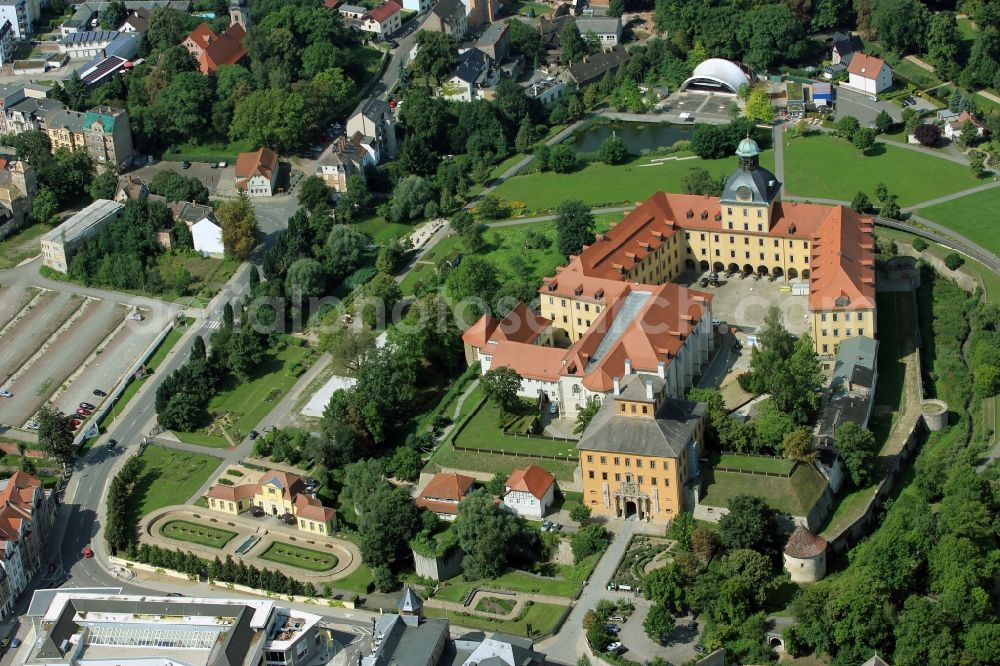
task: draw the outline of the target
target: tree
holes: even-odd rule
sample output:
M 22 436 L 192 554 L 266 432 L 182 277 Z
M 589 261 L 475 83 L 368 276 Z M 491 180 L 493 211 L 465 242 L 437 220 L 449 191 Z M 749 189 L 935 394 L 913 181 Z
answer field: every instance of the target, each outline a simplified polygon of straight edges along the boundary
M 362 256 L 369 242 L 368 237 L 353 228 L 346 225 L 338 224 L 331 228 L 324 244 L 324 263 L 332 279 L 337 280 L 343 280 L 360 265 Z
M 206 347 L 204 339 L 201 335 L 197 335 L 192 342 L 192 346 L 189 353 L 189 360 L 204 360 L 207 356 Z
M 581 527 L 571 538 L 571 549 L 576 563 L 590 556 L 603 552 L 611 542 L 611 535 L 603 525 L 593 524 Z
M 686 589 L 690 582 L 684 571 L 678 563 L 674 561 L 652 571 L 647 575 L 643 583 L 643 594 L 657 605 L 663 606 L 665 610 L 678 613 L 682 613 L 686 607 Z
M 583 504 L 575 504 L 570 511 L 570 518 L 578 523 L 582 523 L 589 519 L 591 515 L 591 508 Z
M 229 129 L 229 140 L 246 140 L 255 147 L 269 146 L 280 152 L 293 152 L 302 147 L 310 134 L 308 130 L 316 121 L 320 109 L 307 105 L 305 97 L 299 92 L 268 88 L 254 91 L 236 103 Z M 205 79 L 202 75 L 197 74 L 198 78 Z
M 482 219 L 489 220 L 495 220 L 502 219 L 508 216 L 510 212 L 510 208 L 508 204 L 501 199 L 497 194 L 490 193 L 481 200 L 477 207 L 477 212 Z M 478 224 L 474 227 L 478 232 Z
M 362 320 L 368 327 L 375 328 L 381 323 L 387 323 L 391 321 L 391 315 L 397 303 L 401 300 L 403 295 L 398 283 L 391 275 L 384 273 L 378 273 L 372 280 L 365 285 L 363 290 L 365 298 L 363 302 L 362 313 Z
M 574 429 L 574 434 L 582 434 L 588 426 L 601 407 L 601 403 L 594 401 L 590 401 L 581 409 L 577 412 L 576 423 Z
M 316 210 L 319 206 L 328 204 L 330 200 L 330 189 L 326 184 L 324 180 L 318 176 L 314 175 L 305 178 L 299 183 L 298 190 L 298 201 L 300 205 L 311 211 Z
M 931 15 L 926 35 L 926 42 L 927 58 L 934 66 L 937 74 L 944 80 L 953 80 L 959 73 L 960 66 L 964 57 L 962 41 L 954 14 L 947 12 L 939 12 Z
M 782 447 L 782 451 L 785 457 L 804 463 L 809 463 L 816 459 L 818 455 L 812 443 L 812 437 L 809 431 L 804 428 L 799 428 L 786 434 L 783 439 Z
M 900 54 L 918 52 L 922 48 L 929 21 L 929 13 L 926 6 L 915 0 L 881 0 L 874 4 L 871 14 L 872 26 L 875 30 L 880 41 L 885 47 Z
M 458 267 L 452 270 L 447 280 L 448 291 L 454 300 L 468 305 L 470 309 L 470 315 L 476 318 L 482 315 L 493 302 L 501 287 L 499 272 L 495 265 L 487 259 L 474 255 L 463 258 Z
M 854 485 L 860 488 L 868 484 L 873 474 L 878 453 L 874 436 L 870 431 L 853 422 L 846 422 L 836 429 L 835 436 L 835 444 L 838 455 L 845 468 L 848 476 Z
M 59 460 L 65 465 L 73 456 L 75 450 L 73 444 L 73 431 L 69 417 L 55 410 L 50 404 L 46 403 L 39 411 L 36 418 L 38 425 L 38 445 L 48 455 Z
M 97 177 L 93 179 L 88 187 L 88 192 L 93 199 L 112 199 L 117 188 L 118 174 L 114 164 L 108 162 Z
M 500 366 L 489 370 L 483 374 L 481 382 L 484 395 L 500 408 L 504 413 L 512 413 L 517 407 L 520 400 L 518 393 L 521 388 L 522 379 L 518 373 L 508 366 Z
M 917 126 L 913 133 L 915 139 L 922 145 L 928 147 L 934 147 L 938 145 L 941 137 L 941 130 L 937 125 L 924 123 Z
M 780 536 L 776 513 L 762 498 L 745 495 L 738 495 L 729 501 L 729 512 L 719 520 L 721 542 L 728 549 L 751 549 L 763 553 L 772 553 L 776 550 Z
M 627 4 L 626 0 L 611 0 L 608 9 L 607 14 L 608 16 L 617 17 L 621 16 L 627 10 Z
M 595 237 L 596 221 L 588 206 L 579 200 L 566 200 L 557 207 L 556 225 L 557 233 L 557 250 L 564 256 L 578 255 L 584 246 L 593 243 Z
M 599 147 L 598 154 L 599 159 L 603 162 L 610 165 L 621 164 L 628 158 L 629 153 L 624 140 L 615 134 L 612 134 L 602 141 Z
M 876 131 L 879 133 L 885 133 L 894 125 L 894 121 L 888 112 L 883 109 L 877 115 L 874 122 Z
M 662 637 L 668 634 L 673 630 L 675 623 L 675 619 L 663 605 L 659 604 L 655 604 L 650 607 L 646 617 L 643 622 L 643 628 L 647 636 L 653 641 L 657 643 L 661 641 Z
M 394 188 L 392 198 L 388 204 L 387 215 L 388 219 L 394 222 L 402 222 L 423 217 L 428 203 L 434 199 L 434 194 L 430 182 L 422 176 L 416 175 L 409 175 L 402 179 Z
M 224 353 L 226 366 L 235 376 L 244 381 L 248 380 L 251 371 L 260 364 L 264 357 L 266 349 L 265 344 L 265 338 L 259 333 L 248 326 L 244 326 L 229 337 Z
M 211 115 L 212 89 L 208 78 L 196 71 L 184 71 L 175 75 L 167 86 L 157 95 L 155 100 L 148 108 L 149 115 L 161 140 L 178 141 L 199 135 L 205 131 Z
M 558 173 L 569 173 L 576 169 L 579 163 L 575 150 L 570 144 L 564 143 L 560 143 L 553 147 L 548 152 L 548 158 L 547 163 L 550 169 Z
M 964 264 L 964 259 L 960 254 L 953 252 L 947 255 L 944 259 L 945 266 L 953 271 L 956 270 Z
M 871 149 L 875 143 L 875 131 L 869 128 L 859 128 L 854 134 L 852 141 L 853 145 L 859 150 L 864 153 Z
M 758 86 L 752 89 L 746 103 L 744 110 L 744 116 L 749 119 L 758 122 L 767 123 L 772 121 L 774 116 L 774 111 L 765 88 Z
M 743 61 L 761 69 L 768 69 L 780 61 L 793 61 L 802 56 L 805 42 L 804 29 L 786 5 L 782 4 L 763 5 L 743 15 L 737 27 L 736 38 L 743 50 Z
M 34 220 L 43 223 L 47 223 L 51 220 L 58 210 L 59 204 L 57 197 L 51 190 L 45 187 L 40 187 L 37 192 L 32 208 L 31 215 Z
M 306 298 L 320 297 L 325 292 L 326 284 L 326 271 L 320 262 L 311 258 L 303 257 L 292 263 L 287 272 L 285 280 L 285 294 L 293 298 L 300 294 Z
M 580 62 L 589 52 L 588 47 L 579 30 L 575 22 L 568 22 L 563 28 L 560 34 L 561 54 L 560 58 L 563 65 L 567 65 Z
M 496 578 L 507 568 L 510 544 L 522 531 L 516 515 L 498 507 L 492 496 L 480 489 L 467 495 L 460 503 L 455 527 L 458 537 L 460 546 L 465 553 L 463 566 L 466 578 L 471 580 Z
M 880 216 L 890 219 L 898 220 L 901 219 L 901 211 L 898 204 L 898 196 L 893 194 L 888 196 L 885 202 L 881 207 L 879 211 Z
M 165 170 L 155 173 L 149 184 L 150 192 L 165 197 L 168 202 L 181 201 L 208 204 L 209 191 L 196 177 L 185 177 L 174 171 Z
M 420 521 L 417 509 L 409 495 L 401 488 L 397 489 L 382 481 L 375 486 L 374 490 L 363 497 L 360 502 L 362 508 L 358 516 L 358 530 L 361 536 L 360 548 L 363 560 L 371 566 L 382 565 L 391 568 L 395 562 L 404 557 L 408 550 L 409 540 L 419 531 Z
M 259 233 L 259 229 L 255 214 L 249 200 L 244 194 L 236 199 L 225 201 L 218 208 L 217 215 L 221 224 L 223 245 L 227 256 L 243 259 L 247 259 L 256 246 Z
M 864 213 L 872 208 L 872 203 L 867 194 L 859 190 L 852 201 L 851 206 L 852 210 L 859 213 Z
M 454 68 L 457 63 L 458 57 L 457 43 L 453 36 L 444 33 L 419 30 L 416 35 L 417 53 L 413 60 L 413 67 L 418 74 L 434 79 L 435 83 L 440 86 L 442 81 Z
M 856 132 L 860 129 L 860 123 L 857 118 L 850 116 L 845 116 L 837 121 L 837 135 L 848 140 L 853 140 L 854 134 Z
M 128 15 L 128 11 L 123 0 L 112 0 L 100 11 L 99 18 L 100 27 L 104 30 L 117 30 Z

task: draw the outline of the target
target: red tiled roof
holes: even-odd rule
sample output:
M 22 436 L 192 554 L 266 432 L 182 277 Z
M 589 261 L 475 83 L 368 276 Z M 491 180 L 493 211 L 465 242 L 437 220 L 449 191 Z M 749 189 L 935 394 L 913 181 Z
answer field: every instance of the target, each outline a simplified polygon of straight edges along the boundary
M 238 63 L 246 54 L 246 50 L 242 46 L 242 42 L 246 34 L 245 29 L 238 22 L 230 25 L 224 33 L 213 40 L 202 50 L 198 58 L 200 71 L 204 74 L 214 74 L 221 65 Z
M 187 35 L 187 38 L 196 44 L 202 51 L 208 48 L 210 44 L 219 38 L 211 28 L 208 22 L 203 22 Z
M 513 369 L 522 377 L 551 382 L 558 381 L 562 367 L 562 361 L 566 350 L 555 347 L 514 342 L 489 343 L 482 349 L 483 353 L 492 354 L 491 368 L 508 366 Z
M 827 541 L 821 537 L 813 534 L 807 529 L 800 524 L 795 529 L 785 545 L 784 553 L 793 558 L 803 559 L 815 557 L 824 551 L 827 546 Z
M 342 0 L 324 0 L 324 6 L 329 9 L 336 9 L 338 5 L 340 5 Z
M 627 288 L 627 284 L 619 280 L 606 279 L 586 276 L 575 270 L 569 270 L 564 267 L 557 267 L 557 276 L 543 278 L 543 284 L 539 291 L 541 298 L 548 296 L 562 298 L 571 298 L 575 300 L 604 304 L 610 303 L 624 292 Z
M 812 242 L 810 266 L 810 309 L 823 310 L 845 307 L 853 309 L 875 307 L 875 244 L 872 220 L 842 206 L 829 208 L 829 215 Z
M 402 7 L 397 3 L 392 0 L 388 0 L 370 11 L 365 18 L 370 19 L 378 23 L 382 23 L 393 15 L 402 10 Z
M 854 53 L 848 67 L 848 73 L 871 79 L 875 79 L 883 66 L 885 65 L 885 61 L 880 58 L 862 53 Z
M 457 502 L 462 500 L 476 480 L 472 477 L 455 473 L 439 473 L 434 476 L 420 494 L 420 499 L 426 498 L 433 500 L 451 500 Z
M 554 476 L 542 468 L 530 464 L 527 468 L 514 470 L 506 481 L 506 487 L 513 491 L 527 492 L 541 500 L 555 481 Z
M 216 484 L 208 490 L 207 497 L 234 502 L 249 499 L 260 493 L 260 484 L 242 484 L 233 486 L 229 486 L 221 484 Z
M 255 175 L 260 175 L 270 181 L 274 171 L 277 167 L 278 157 L 276 153 L 267 147 L 263 147 L 253 152 L 239 153 L 235 167 L 235 172 L 237 188 L 241 183 L 245 185 L 248 180 Z
M 295 499 L 296 517 L 300 517 L 312 520 L 326 522 L 332 520 L 335 516 L 335 510 L 325 506 L 317 499 L 301 492 Z
M 499 320 L 489 315 L 484 315 L 463 334 L 463 341 L 472 346 L 479 348 L 484 347 L 489 340 L 531 343 L 545 330 L 551 325 L 551 321 L 533 312 L 524 303 L 518 303 L 504 319 Z

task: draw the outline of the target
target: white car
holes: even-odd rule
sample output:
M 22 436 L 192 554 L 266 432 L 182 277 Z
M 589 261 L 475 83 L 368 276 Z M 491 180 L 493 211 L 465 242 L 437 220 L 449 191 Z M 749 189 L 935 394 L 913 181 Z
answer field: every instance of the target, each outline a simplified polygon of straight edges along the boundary
M 609 644 L 606 649 L 607 652 L 614 652 L 624 647 L 620 641 L 616 641 Z
M 0 390 L 0 397 L 6 398 L 10 398 L 14 396 L 13 395 L 10 391 L 6 390 Z
M 129 318 L 130 320 L 137 321 L 142 321 L 144 320 L 144 316 L 138 312 L 134 312 L 136 313 L 131 314 Z
M 31 420 L 25 425 L 25 429 L 34 431 L 39 429 L 39 424 L 35 421 Z

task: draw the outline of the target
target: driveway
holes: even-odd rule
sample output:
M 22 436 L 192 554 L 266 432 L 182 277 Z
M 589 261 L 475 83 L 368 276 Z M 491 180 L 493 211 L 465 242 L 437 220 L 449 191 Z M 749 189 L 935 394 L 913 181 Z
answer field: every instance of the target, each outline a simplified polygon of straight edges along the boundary
M 883 110 L 887 111 L 894 121 L 901 121 L 902 113 L 900 109 L 890 102 L 874 101 L 871 96 L 840 86 L 835 86 L 836 105 L 835 118 L 839 119 L 845 116 L 854 116 L 859 120 L 862 126 L 873 126 L 876 116 Z
M 132 175 L 140 177 L 148 184 L 156 174 L 162 171 L 173 171 L 181 175 L 196 178 L 213 194 L 218 191 L 220 180 L 225 174 L 231 182 L 234 178 L 234 167 L 231 163 L 227 168 L 212 168 L 208 162 L 192 162 L 190 169 L 181 169 L 181 163 L 177 161 L 162 160 L 152 165 L 140 167 L 130 172 Z

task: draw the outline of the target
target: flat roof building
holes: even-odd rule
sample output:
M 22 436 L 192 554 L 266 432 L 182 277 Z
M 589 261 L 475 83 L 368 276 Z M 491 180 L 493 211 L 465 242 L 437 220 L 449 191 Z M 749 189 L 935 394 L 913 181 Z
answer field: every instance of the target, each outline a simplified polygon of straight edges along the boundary
M 63 273 L 67 272 L 70 259 L 77 249 L 89 238 L 93 237 L 106 227 L 108 223 L 119 217 L 124 207 L 121 203 L 105 199 L 98 199 L 88 206 L 42 236 L 40 242 L 44 265 Z

